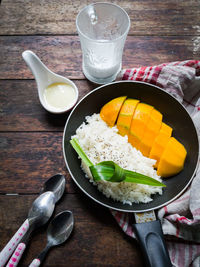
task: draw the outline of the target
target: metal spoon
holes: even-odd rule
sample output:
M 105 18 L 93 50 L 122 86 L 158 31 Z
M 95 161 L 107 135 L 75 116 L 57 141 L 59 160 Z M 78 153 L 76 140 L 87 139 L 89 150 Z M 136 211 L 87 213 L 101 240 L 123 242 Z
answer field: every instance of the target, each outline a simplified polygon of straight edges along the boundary
M 42 187 L 42 192 L 52 191 L 54 193 L 55 197 L 55 202 L 57 203 L 59 201 L 63 194 L 65 189 L 66 184 L 66 180 L 64 176 L 65 175 L 60 174 L 56 174 L 48 179 L 44 184 L 43 189 Z
M 39 255 L 36 259 L 35 258 L 29 266 L 30 267 L 35 267 L 40 265 L 43 261 L 47 253 L 51 247 L 59 245 L 65 242 L 69 237 L 73 229 L 74 225 L 74 220 L 73 215 L 71 211 L 64 211 L 60 213 L 59 213 L 50 223 L 47 230 L 47 244 L 45 248 Z
M 53 192 L 46 192 L 41 195 L 33 202 L 32 206 L 29 211 L 28 216 L 28 217 L 16 233 L 2 251 L 1 250 L 0 257 L 0 266 L 4 266 L 4 265 L 7 261 L 11 255 L 15 248 L 22 238 L 28 238 L 31 232 L 37 227 L 41 226 L 47 222 L 51 216 L 53 212 L 55 205 L 55 197 Z M 21 242 L 18 246 L 10 260 L 7 266 L 10 264 L 16 263 L 15 264 L 14 266 L 16 266 L 20 259 L 26 247 L 26 244 Z

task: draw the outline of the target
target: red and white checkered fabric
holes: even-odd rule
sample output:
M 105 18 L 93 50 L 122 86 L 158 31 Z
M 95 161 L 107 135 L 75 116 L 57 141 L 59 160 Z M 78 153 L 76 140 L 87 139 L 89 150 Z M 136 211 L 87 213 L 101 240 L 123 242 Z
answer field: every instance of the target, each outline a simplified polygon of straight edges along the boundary
M 187 267 L 191 266 L 196 267 L 200 267 L 200 167 L 191 185 L 185 193 L 181 197 L 158 211 L 158 216 L 161 221 L 164 234 L 165 234 L 168 248 L 171 260 L 174 266 L 179 267 Z M 178 99 L 178 101 L 182 102 L 190 114 L 196 126 L 199 138 L 200 136 L 200 61 L 192 60 L 188 60 L 186 61 L 167 63 L 155 66 L 135 68 L 122 70 L 120 78 L 123 80 L 128 80 L 141 81 L 156 85 L 164 89 Z M 111 210 L 112 213 L 119 225 L 128 236 L 135 237 L 129 218 L 130 214 Z

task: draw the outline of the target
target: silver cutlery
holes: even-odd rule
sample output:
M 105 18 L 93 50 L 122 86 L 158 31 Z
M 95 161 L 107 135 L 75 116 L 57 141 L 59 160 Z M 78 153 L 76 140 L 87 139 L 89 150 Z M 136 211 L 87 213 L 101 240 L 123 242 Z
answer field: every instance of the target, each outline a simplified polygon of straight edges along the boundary
M 73 229 L 74 225 L 74 220 L 73 215 L 71 211 L 64 211 L 60 213 L 50 222 L 50 223 L 47 230 L 47 244 L 43 251 L 41 252 L 37 258 L 33 260 L 29 267 L 35 267 L 39 266 L 43 262 L 45 257 L 47 253 L 51 247 L 59 245 L 65 242 L 69 237 Z
M 43 187 L 41 193 L 49 191 L 53 192 L 55 196 L 55 202 L 57 203 L 59 201 L 63 194 L 65 189 L 66 184 L 66 180 L 63 174 L 57 174 L 51 177 L 45 182 Z
M 52 214 L 55 206 L 55 197 L 53 192 L 46 192 L 41 195 L 33 202 L 32 206 L 29 211 L 28 216 L 28 217 L 16 233 L 8 243 L 5 248 L 1 251 L 0 256 L 0 266 L 4 266 L 4 265 L 7 261 L 11 255 L 15 248 L 22 238 L 22 237 L 31 233 L 35 228 L 40 226 L 44 224 L 48 221 Z M 26 246 L 24 243 L 20 243 L 18 247 L 16 255 L 11 257 L 9 264 L 15 264 L 14 266 L 16 266 L 16 264 L 20 258 L 24 251 Z
M 48 221 L 52 214 L 56 203 L 62 196 L 64 192 L 66 183 L 65 178 L 62 174 L 56 174 L 48 179 L 44 184 L 41 194 L 33 203 L 28 215 L 28 217 L 16 233 L 11 239 L 1 252 L 0 255 L 0 267 L 4 266 L 10 257 L 10 260 L 6 266 L 17 266 L 18 263 L 26 247 L 29 238 L 34 229 L 44 224 Z M 14 251 L 15 247 L 17 249 Z

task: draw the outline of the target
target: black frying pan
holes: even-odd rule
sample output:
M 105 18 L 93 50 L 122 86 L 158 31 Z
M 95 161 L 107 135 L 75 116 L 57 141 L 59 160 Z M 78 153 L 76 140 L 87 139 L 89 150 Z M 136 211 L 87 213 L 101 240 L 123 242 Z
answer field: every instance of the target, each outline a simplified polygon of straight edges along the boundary
M 63 138 L 63 151 L 66 164 L 69 171 L 74 181 L 85 194 L 100 204 L 106 207 L 125 212 L 134 212 L 138 213 L 157 209 L 167 204 L 180 196 L 190 183 L 196 171 L 199 155 L 199 144 L 196 129 L 190 116 L 186 110 L 175 98 L 158 87 L 141 82 L 126 81 L 122 81 L 101 86 L 88 94 L 76 105 L 69 116 L 65 126 Z M 163 121 L 173 128 L 173 136 L 179 140 L 185 147 L 187 151 L 187 156 L 183 171 L 176 175 L 167 179 L 163 179 L 166 186 L 162 195 L 154 195 L 152 202 L 145 204 L 137 204 L 133 203 L 132 206 L 115 201 L 105 196 L 85 178 L 84 174 L 80 167 L 80 160 L 78 159 L 77 154 L 73 149 L 69 142 L 72 135 L 74 135 L 76 130 L 85 119 L 85 116 L 100 112 L 101 107 L 109 101 L 114 98 L 122 95 L 126 95 L 130 98 L 134 98 L 138 99 L 142 102 L 152 105 L 163 114 Z M 148 266 L 170 266 L 170 262 L 167 259 L 168 255 L 165 255 L 166 252 L 161 251 L 164 244 L 163 238 L 161 233 L 161 238 L 159 242 L 159 249 L 153 257 L 156 258 L 157 265 L 156 265 L 155 260 L 153 264 L 151 251 L 145 251 L 146 262 Z M 146 228 L 144 237 L 142 232 L 142 245 L 144 250 L 146 240 L 150 233 L 154 233 L 155 229 L 153 228 L 161 227 L 158 225 L 150 227 L 150 223 L 145 223 L 142 227 L 142 231 Z M 154 244 L 157 249 L 158 248 L 156 244 L 158 240 L 154 237 L 149 241 L 152 248 Z

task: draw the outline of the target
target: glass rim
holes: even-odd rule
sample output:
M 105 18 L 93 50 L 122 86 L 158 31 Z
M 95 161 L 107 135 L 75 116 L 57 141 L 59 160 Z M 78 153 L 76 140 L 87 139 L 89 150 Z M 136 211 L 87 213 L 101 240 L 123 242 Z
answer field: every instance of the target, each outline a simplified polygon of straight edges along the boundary
M 97 2 L 88 5 L 82 8 L 79 12 L 76 18 L 76 26 L 78 33 L 79 35 L 79 33 L 87 39 L 92 41 L 101 43 L 99 42 L 105 43 L 105 42 L 109 43 L 110 42 L 117 41 L 117 40 L 122 38 L 127 35 L 130 28 L 130 18 L 128 14 L 123 8 L 118 5 L 113 3 L 103 2 Z M 128 23 L 127 28 L 123 34 L 116 38 L 111 40 L 97 40 L 89 37 L 84 33 L 81 31 L 78 25 L 78 19 L 81 13 L 90 6 L 100 5 L 98 4 L 103 4 L 111 6 L 114 6 L 121 10 L 124 13 L 128 20 Z

